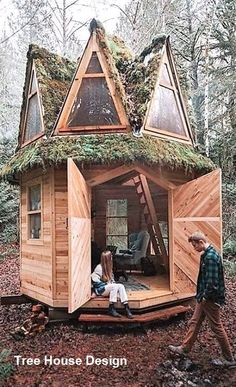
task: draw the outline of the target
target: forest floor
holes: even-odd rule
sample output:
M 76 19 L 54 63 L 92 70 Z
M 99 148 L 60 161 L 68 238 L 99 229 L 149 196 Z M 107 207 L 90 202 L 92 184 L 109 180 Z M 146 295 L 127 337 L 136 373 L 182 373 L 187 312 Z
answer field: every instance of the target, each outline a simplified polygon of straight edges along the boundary
M 169 344 L 179 344 L 185 333 L 190 313 L 183 318 L 173 319 L 166 322 L 158 323 L 153 326 L 140 329 L 136 328 L 129 330 L 99 329 L 83 332 L 78 324 L 50 324 L 45 331 L 32 338 L 26 338 L 20 341 L 15 340 L 10 333 L 30 315 L 31 304 L 24 305 L 0 306 L 0 342 L 1 348 L 11 350 L 8 360 L 14 365 L 13 374 L 4 382 L 0 382 L 0 386 L 66 386 L 122 386 L 126 385 L 131 387 L 144 386 L 202 386 L 236 386 L 236 369 L 224 369 L 214 366 L 210 362 L 212 358 L 220 357 L 219 347 L 207 325 L 203 325 L 199 338 L 188 358 L 181 358 L 170 354 L 167 348 Z M 5 246 L 0 246 L 0 291 L 2 295 L 19 293 L 19 260 L 16 246 L 12 246 L 6 250 Z M 228 301 L 222 312 L 223 322 L 228 334 L 230 342 L 235 354 L 236 350 L 235 328 L 236 318 L 236 278 L 227 276 L 226 280 Z M 127 364 L 114 368 L 115 360 L 111 366 L 101 365 L 86 365 L 85 360 L 87 355 L 91 355 L 95 358 L 127 358 Z M 82 365 L 50 365 L 44 364 L 44 356 L 51 356 L 55 358 L 82 358 Z M 15 357 L 17 354 L 25 358 L 40 358 L 41 365 L 17 365 Z

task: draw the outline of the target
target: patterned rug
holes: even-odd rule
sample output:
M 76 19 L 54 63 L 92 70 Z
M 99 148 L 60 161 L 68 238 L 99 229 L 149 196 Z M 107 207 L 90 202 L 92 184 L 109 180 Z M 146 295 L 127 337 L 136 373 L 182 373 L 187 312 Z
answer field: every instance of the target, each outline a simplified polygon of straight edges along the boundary
M 129 276 L 128 279 L 128 281 L 125 281 L 125 279 L 121 278 L 120 279 L 118 282 L 124 285 L 126 290 L 129 291 L 135 291 L 146 290 L 150 290 L 150 288 L 146 285 L 143 284 L 139 282 L 135 279 Z

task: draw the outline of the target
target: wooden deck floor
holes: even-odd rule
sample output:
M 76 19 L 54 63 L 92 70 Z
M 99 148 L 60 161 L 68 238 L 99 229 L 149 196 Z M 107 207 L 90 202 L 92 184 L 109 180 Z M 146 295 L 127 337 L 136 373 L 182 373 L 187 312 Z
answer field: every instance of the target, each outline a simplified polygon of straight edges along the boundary
M 167 275 L 158 275 L 149 277 L 145 277 L 139 273 L 132 273 L 132 277 L 141 283 L 148 286 L 151 290 L 128 291 L 129 304 L 132 309 L 141 309 L 156 306 L 178 300 L 182 300 L 194 296 L 194 293 L 178 293 L 174 294 L 169 287 L 169 280 Z M 99 296 L 89 300 L 86 304 L 83 305 L 83 309 L 100 308 L 107 308 L 108 304 L 108 298 Z M 119 303 L 118 306 L 123 307 Z

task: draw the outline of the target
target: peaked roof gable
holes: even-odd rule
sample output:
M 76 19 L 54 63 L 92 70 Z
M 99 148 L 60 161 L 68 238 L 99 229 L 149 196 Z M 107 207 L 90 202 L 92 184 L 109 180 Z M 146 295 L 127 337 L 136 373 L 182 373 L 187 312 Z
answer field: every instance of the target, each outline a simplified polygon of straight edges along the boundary
M 109 49 L 105 37 L 104 32 L 99 29 L 95 29 L 91 34 L 88 42 L 80 61 L 69 91 L 56 123 L 53 133 L 57 135 L 65 134 L 84 133 L 96 133 L 125 132 L 130 130 L 130 126 L 122 101 L 121 95 L 125 93 L 119 91 L 123 88 L 117 71 L 114 64 L 108 62 L 113 60 L 110 52 L 107 56 Z M 113 66 L 111 72 L 111 64 Z
M 42 107 L 35 66 L 34 62 L 32 61 L 30 70 L 27 77 L 26 86 L 26 99 L 24 108 L 21 116 L 21 120 L 19 136 L 19 145 L 24 146 L 40 137 L 44 134 L 44 128 Z
M 193 139 L 193 138 L 183 97 L 181 91 L 173 58 L 170 47 L 169 39 L 167 38 L 166 42 L 163 48 L 155 88 L 154 88 L 144 121 L 142 133 L 151 134 L 163 138 L 168 138 L 191 144 Z
M 18 143 L 17 149 L 44 135 L 49 136 L 51 133 L 61 106 L 64 100 L 66 94 L 69 88 L 72 77 L 76 68 L 76 63 L 50 52 L 44 48 L 38 47 L 37 45 L 31 44 L 27 54 L 27 60 L 25 80 L 21 110 Z M 27 102 L 33 69 L 34 69 L 36 78 L 37 89 L 41 111 L 41 116 L 43 120 L 43 126 L 44 132 L 39 136 L 34 137 L 31 141 L 22 143 L 23 139 L 24 124 L 27 111 Z

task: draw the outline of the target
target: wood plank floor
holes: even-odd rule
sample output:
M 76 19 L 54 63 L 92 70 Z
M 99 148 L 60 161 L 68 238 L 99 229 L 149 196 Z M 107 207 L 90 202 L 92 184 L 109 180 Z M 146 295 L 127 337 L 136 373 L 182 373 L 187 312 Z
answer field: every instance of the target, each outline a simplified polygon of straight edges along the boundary
M 143 284 L 148 286 L 150 289 L 151 290 L 164 290 L 169 289 L 169 280 L 168 275 L 164 275 L 146 276 L 142 275 L 144 274 L 138 273 L 133 273 L 135 274 L 131 274 L 132 278 Z
M 167 275 L 160 275 L 145 277 L 140 273 L 135 272 L 130 275 L 138 281 L 143 284 L 148 286 L 151 290 L 128 291 L 128 295 L 130 307 L 134 309 L 141 309 L 156 306 L 170 302 L 181 300 L 194 296 L 193 293 L 180 292 L 175 294 L 170 290 L 169 285 L 169 280 Z M 100 297 L 100 296 L 89 300 L 88 302 L 83 305 L 83 309 L 100 308 L 107 308 L 109 302 L 107 297 Z M 122 308 L 122 306 L 119 302 L 117 306 Z
M 172 293 L 169 288 L 169 280 L 167 275 L 146 276 L 144 276 L 140 273 L 135 273 L 131 275 L 131 276 L 140 283 L 145 285 L 149 287 L 150 289 L 151 290 L 132 291 L 128 291 L 128 296 L 130 301 L 141 300 L 139 301 L 155 297 L 167 295 Z

